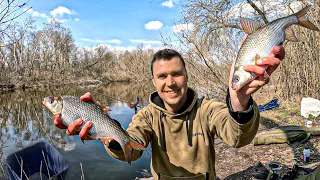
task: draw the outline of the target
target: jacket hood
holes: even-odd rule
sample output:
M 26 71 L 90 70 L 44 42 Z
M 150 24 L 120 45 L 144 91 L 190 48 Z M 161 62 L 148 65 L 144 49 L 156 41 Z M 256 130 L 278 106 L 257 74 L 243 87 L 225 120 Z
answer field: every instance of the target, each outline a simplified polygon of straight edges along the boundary
M 193 107 L 197 101 L 198 96 L 196 92 L 193 89 L 189 88 L 187 90 L 187 100 L 184 106 L 176 113 L 170 112 L 166 110 L 163 100 L 160 97 L 156 91 L 150 94 L 149 98 L 149 102 L 152 106 L 170 116 L 176 116 L 183 115 L 191 111 Z

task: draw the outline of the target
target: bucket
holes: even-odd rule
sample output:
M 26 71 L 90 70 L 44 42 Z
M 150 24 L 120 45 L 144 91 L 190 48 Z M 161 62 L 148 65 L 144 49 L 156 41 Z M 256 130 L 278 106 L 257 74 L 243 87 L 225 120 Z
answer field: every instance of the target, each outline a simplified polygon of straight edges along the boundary
M 69 168 L 69 163 L 64 156 L 61 155 L 52 145 L 44 141 L 40 141 L 23 149 L 9 155 L 6 159 L 6 174 L 8 180 L 20 180 L 33 179 L 33 176 L 39 176 L 43 179 L 47 179 L 53 178 L 62 180 L 66 178 L 65 177 Z

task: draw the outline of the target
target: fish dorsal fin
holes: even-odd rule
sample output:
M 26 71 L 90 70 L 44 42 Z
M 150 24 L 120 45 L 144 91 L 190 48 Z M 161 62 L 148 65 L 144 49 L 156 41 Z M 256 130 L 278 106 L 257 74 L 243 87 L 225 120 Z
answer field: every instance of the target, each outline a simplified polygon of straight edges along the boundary
M 285 36 L 286 40 L 295 42 L 299 41 L 297 37 L 296 37 L 292 28 L 290 27 L 292 26 L 288 26 L 285 31 Z
M 244 31 L 248 34 L 250 34 L 258 29 L 264 25 L 264 24 L 258 21 L 253 20 L 248 18 L 242 18 L 241 16 L 240 20 L 241 26 L 243 30 Z

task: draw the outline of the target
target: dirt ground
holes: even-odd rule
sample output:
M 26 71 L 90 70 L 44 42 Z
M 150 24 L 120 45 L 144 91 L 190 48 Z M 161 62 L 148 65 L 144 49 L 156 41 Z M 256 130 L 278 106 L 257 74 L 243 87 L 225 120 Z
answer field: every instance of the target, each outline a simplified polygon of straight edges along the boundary
M 251 177 L 255 174 L 264 174 L 258 167 L 259 161 L 264 165 L 270 162 L 279 162 L 290 167 L 296 164 L 301 165 L 307 165 L 302 160 L 302 156 L 304 147 L 309 147 L 310 151 L 311 149 L 310 163 L 320 161 L 320 136 L 311 136 L 308 141 L 302 143 L 296 142 L 289 144 L 285 143 L 281 144 L 259 145 L 255 146 L 251 144 L 241 148 L 233 148 L 226 145 L 219 139 L 216 140 L 216 170 L 218 179 L 240 180 L 255 179 Z M 296 108 L 287 110 L 277 108 L 270 111 L 265 111 L 261 112 L 261 118 L 258 133 L 276 126 L 289 125 L 300 125 L 302 126 L 307 119 L 303 118 L 299 113 L 299 109 Z M 320 117 L 312 119 L 315 123 L 314 126 L 318 126 L 317 122 L 319 122 Z

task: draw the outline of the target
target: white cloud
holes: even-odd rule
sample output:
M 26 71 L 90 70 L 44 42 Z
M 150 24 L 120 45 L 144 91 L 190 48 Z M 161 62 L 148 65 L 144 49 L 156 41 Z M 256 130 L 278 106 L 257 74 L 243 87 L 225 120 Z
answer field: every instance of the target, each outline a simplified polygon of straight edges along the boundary
M 191 30 L 195 29 L 194 28 L 194 25 L 191 23 L 187 24 L 178 24 L 173 26 L 172 28 L 175 33 L 180 33 L 184 31 Z
M 110 39 L 112 40 L 108 40 L 107 43 L 116 44 L 121 44 L 122 43 L 121 40 L 117 39 Z
M 163 43 L 160 41 L 151 40 L 137 39 L 130 39 L 131 42 L 135 43 L 150 44 L 160 45 Z
M 121 40 L 117 39 L 104 40 L 96 39 L 82 38 L 79 39 L 82 41 L 88 42 L 103 43 L 117 44 L 121 44 L 122 42 Z
M 40 13 L 37 11 L 33 11 L 32 14 L 32 16 L 39 16 Z
M 79 21 L 81 20 L 78 18 L 73 19 L 78 22 Z
M 161 3 L 161 5 L 167 7 L 172 8 L 174 5 L 174 3 L 178 4 L 179 0 L 167 0 L 169 1 L 165 1 Z
M 30 9 L 26 11 L 26 13 L 30 13 L 32 15 L 30 16 L 36 17 L 40 17 L 48 19 L 48 16 L 46 14 L 38 12 L 39 11 L 35 11 L 32 9 Z
M 61 6 L 59 6 L 59 7 L 51 11 L 50 12 L 50 13 L 53 17 L 62 16 L 65 14 L 69 14 L 70 15 L 72 14 L 70 10 L 68 8 Z
M 95 40 L 87 38 L 80 38 L 80 40 L 88 42 L 94 42 L 99 43 L 103 43 L 103 40 Z
M 158 30 L 162 28 L 163 27 L 163 23 L 162 23 L 159 21 L 152 21 L 148 22 L 146 25 L 145 23 L 145 28 L 148 30 Z

